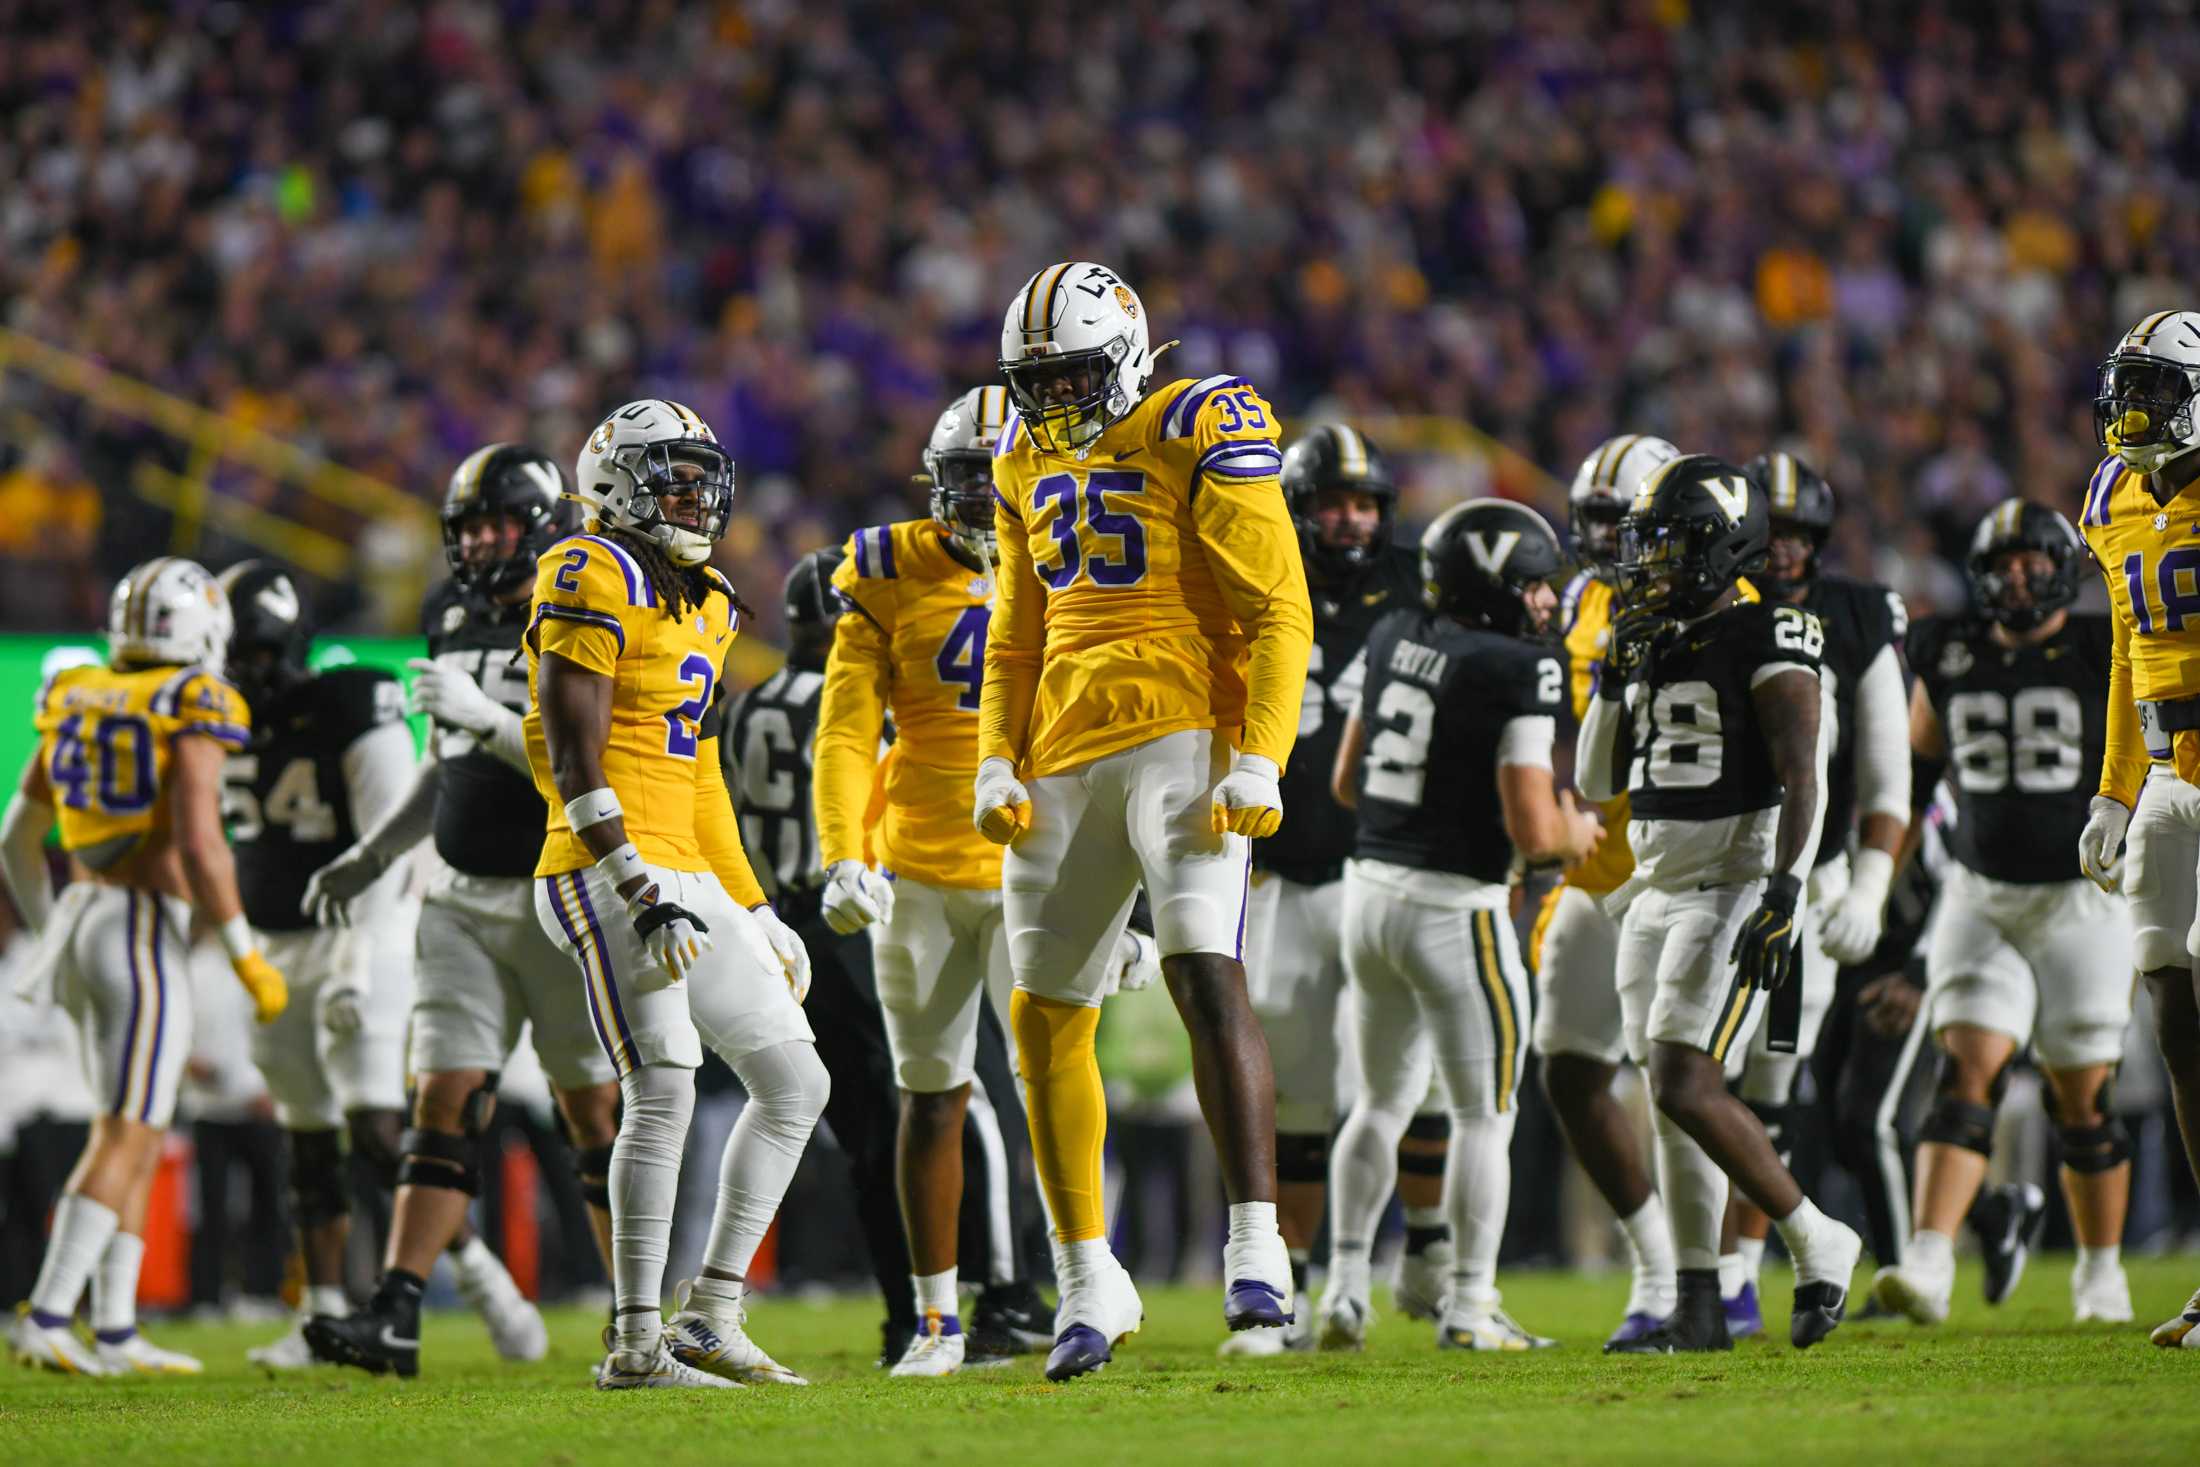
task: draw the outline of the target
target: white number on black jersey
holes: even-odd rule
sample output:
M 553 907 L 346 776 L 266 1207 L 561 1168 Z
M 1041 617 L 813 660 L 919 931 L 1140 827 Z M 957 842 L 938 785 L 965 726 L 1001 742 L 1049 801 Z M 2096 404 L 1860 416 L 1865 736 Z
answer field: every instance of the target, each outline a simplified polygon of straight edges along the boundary
M 1815 659 L 1821 658 L 1824 650 L 1823 624 L 1817 616 L 1799 608 L 1783 606 L 1775 609 L 1773 619 L 1775 645 L 1779 650 L 1801 653 Z
M 307 844 L 333 840 L 338 832 L 337 809 L 320 798 L 315 761 L 306 757 L 292 758 L 271 787 L 264 803 L 252 791 L 259 774 L 259 754 L 237 754 L 226 759 L 221 811 L 233 842 L 248 843 L 262 835 L 269 824 L 287 827 L 293 840 Z
M 1629 790 L 1702 788 L 1717 782 L 1723 766 L 1723 726 L 1716 691 L 1709 682 L 1689 680 L 1646 691 L 1635 699 L 1634 741 L 1636 753 L 1630 769 Z
M 1436 711 L 1434 699 L 1426 689 L 1401 680 L 1385 684 L 1375 710 L 1375 718 L 1381 725 L 1368 744 L 1364 791 L 1368 796 L 1416 806 L 1421 800 L 1427 776 L 1428 748 Z
M 1948 729 L 1951 757 L 1961 790 L 1974 794 L 1992 794 L 2006 789 L 2012 782 L 2025 793 L 2056 793 L 2075 788 L 2083 776 L 2084 712 L 2074 691 L 2057 685 L 2026 688 L 2009 698 L 1993 690 L 1972 690 L 1954 694 L 1948 701 Z

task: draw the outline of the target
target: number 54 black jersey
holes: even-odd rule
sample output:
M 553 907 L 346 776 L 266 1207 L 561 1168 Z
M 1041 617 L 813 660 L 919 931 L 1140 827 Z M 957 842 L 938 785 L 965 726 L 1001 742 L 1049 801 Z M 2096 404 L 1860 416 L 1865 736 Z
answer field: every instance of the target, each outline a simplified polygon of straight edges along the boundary
M 2112 631 L 2106 615 L 2072 614 L 2058 634 L 2037 645 L 2010 648 L 1993 641 L 1989 625 L 1974 617 L 1933 617 L 1920 622 L 1910 633 L 1909 657 L 1943 729 L 1949 762 L 1945 777 L 1956 797 L 1957 821 L 1947 840 L 1951 855 L 1976 874 L 2003 882 L 2031 884 L 2080 880 L 2077 847 L 2104 754 Z
M 1453 872 L 1496 884 L 1505 881 L 1512 857 L 1497 788 L 1497 770 L 1511 738 L 1524 757 L 1503 762 L 1547 763 L 1556 719 L 1566 706 L 1567 678 L 1559 650 L 1465 625 L 1432 611 L 1403 609 L 1386 614 L 1374 627 L 1356 664 L 1340 678 L 1339 701 L 1354 699 L 1367 733 L 1359 779 L 1357 855 L 1422 870 Z M 1523 718 L 1539 721 L 1515 729 Z

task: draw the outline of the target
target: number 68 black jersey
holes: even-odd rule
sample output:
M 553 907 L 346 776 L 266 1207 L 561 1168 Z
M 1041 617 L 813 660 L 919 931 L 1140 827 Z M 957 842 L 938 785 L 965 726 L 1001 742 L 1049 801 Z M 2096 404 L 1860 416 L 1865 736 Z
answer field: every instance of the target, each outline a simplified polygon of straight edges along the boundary
M 1354 698 L 1367 735 L 1360 774 L 1356 855 L 1422 870 L 1452 872 L 1495 884 L 1505 881 L 1512 857 L 1495 780 L 1509 725 L 1521 718 L 1555 719 L 1567 705 L 1565 667 L 1557 652 L 1427 611 L 1398 609 L 1375 625 L 1359 660 L 1340 678 L 1339 699 Z M 1548 762 L 1550 732 L 1541 730 L 1540 751 Z
M 1670 632 L 1626 694 L 1630 718 L 1617 758 L 1625 760 L 1632 838 L 1642 875 L 1654 881 L 1755 879 L 1769 873 L 1783 789 L 1772 762 L 1752 695 L 1758 683 L 1790 667 L 1818 674 L 1825 642 L 1819 618 L 1799 607 L 1745 601 Z M 1819 763 L 1823 770 L 1828 727 L 1821 726 Z M 1695 825 L 1716 825 L 1715 831 L 1689 831 Z
M 2056 635 L 2037 645 L 2007 648 L 1994 640 L 1988 624 L 1974 617 L 1934 617 L 1921 622 L 1910 632 L 1909 655 L 1943 730 L 1949 761 L 1945 779 L 1956 794 L 1957 820 L 1948 840 L 1951 855 L 1977 875 L 2008 883 L 2035 884 L 2080 880 L 2077 847 L 2104 754 L 2112 632 L 2107 616 L 2072 613 Z

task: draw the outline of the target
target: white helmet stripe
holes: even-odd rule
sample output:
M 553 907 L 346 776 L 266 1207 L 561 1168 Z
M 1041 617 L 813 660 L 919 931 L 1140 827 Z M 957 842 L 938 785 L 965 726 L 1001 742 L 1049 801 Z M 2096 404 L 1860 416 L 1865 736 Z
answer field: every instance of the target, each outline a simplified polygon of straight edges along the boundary
M 1629 434 L 1616 437 L 1608 441 L 1593 478 L 1594 485 L 1603 488 L 1616 488 L 1619 470 L 1627 454 L 1642 435 L 1637 434 Z
M 1794 509 L 1798 500 L 1795 464 L 1792 455 L 1782 452 L 1773 456 L 1775 469 L 1773 501 L 1776 507 L 1785 510 Z
M 1347 478 L 1366 478 L 1369 468 L 1364 442 L 1353 428 L 1343 423 L 1332 425 L 1340 453 L 1340 471 Z

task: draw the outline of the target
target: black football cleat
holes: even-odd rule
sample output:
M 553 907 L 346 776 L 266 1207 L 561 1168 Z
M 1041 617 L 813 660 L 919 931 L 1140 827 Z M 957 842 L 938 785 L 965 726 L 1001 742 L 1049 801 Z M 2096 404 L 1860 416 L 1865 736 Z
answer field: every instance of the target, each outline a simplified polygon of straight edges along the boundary
M 2042 1188 L 2030 1183 L 1991 1185 L 1983 1188 L 1966 1218 L 1979 1240 L 1984 1271 L 1984 1298 L 1990 1306 L 2004 1302 L 2019 1284 L 2031 1250 L 2044 1226 L 2047 1202 Z
M 1028 1279 L 984 1287 L 974 1305 L 968 1331 L 983 1344 L 987 1353 L 1025 1353 L 1049 1349 L 1056 1341 L 1055 1311 Z
M 418 1375 L 419 1340 L 401 1335 L 396 1321 L 370 1308 L 345 1318 L 317 1315 L 305 1322 L 302 1332 L 316 1359 L 329 1363 L 362 1369 L 377 1376 L 392 1373 L 407 1380 Z
M 1849 1290 L 1843 1285 L 1827 1282 L 1799 1284 L 1795 1290 L 1790 1329 L 1791 1344 L 1798 1349 L 1806 1349 L 1826 1338 L 1837 1329 L 1845 1316 Z
M 1674 1312 L 1654 1328 L 1628 1341 L 1607 1341 L 1606 1351 L 1615 1354 L 1664 1354 L 1730 1351 L 1733 1347 L 1716 1271 L 1683 1269 L 1678 1272 L 1678 1302 Z

